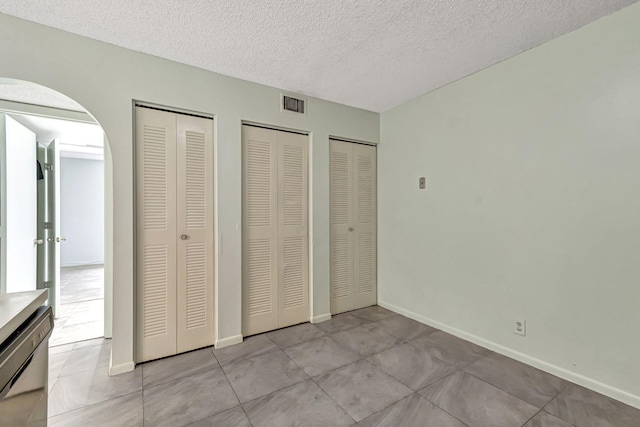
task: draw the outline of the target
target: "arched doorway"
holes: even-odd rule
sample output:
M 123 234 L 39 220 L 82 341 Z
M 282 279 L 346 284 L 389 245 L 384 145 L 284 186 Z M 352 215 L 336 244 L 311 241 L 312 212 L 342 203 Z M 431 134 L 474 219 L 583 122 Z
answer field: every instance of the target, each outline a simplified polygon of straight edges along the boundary
M 21 127 L 38 135 L 43 135 L 40 148 L 34 148 L 38 181 L 36 185 L 37 213 L 21 216 L 35 216 L 37 236 L 22 236 L 33 243 L 37 261 L 34 269 L 35 283 L 30 286 L 31 280 L 21 280 L 23 290 L 7 285 L 6 278 L 0 286 L 0 293 L 40 288 L 49 288 L 50 302 L 56 309 L 58 332 L 63 329 L 69 320 L 77 325 L 83 322 L 82 318 L 69 319 L 63 311 L 61 294 L 63 283 L 60 274 L 60 255 L 67 254 L 62 261 L 69 267 L 74 264 L 95 264 L 92 268 L 84 269 L 93 273 L 93 290 L 75 286 L 91 304 L 79 304 L 85 308 L 77 315 L 86 317 L 95 314 L 97 303 L 102 306 L 101 331 L 96 335 L 96 323 L 90 326 L 94 329 L 87 336 L 77 332 L 83 328 L 70 328 L 73 332 L 50 344 L 63 344 L 90 338 L 94 335 L 109 338 L 112 334 L 112 260 L 113 256 L 112 225 L 112 166 L 109 144 L 101 125 L 90 112 L 73 100 L 57 91 L 29 82 L 19 80 L 0 78 L 0 114 L 15 128 Z M 79 213 L 64 221 L 64 211 L 56 216 L 55 195 L 64 191 L 68 194 L 67 200 L 85 202 L 84 216 L 91 224 L 84 224 L 84 230 L 77 225 L 81 222 Z M 54 176 L 65 168 L 71 171 L 71 165 L 75 165 L 74 172 L 64 181 L 71 184 L 82 182 L 86 191 L 84 196 L 77 193 L 72 184 L 62 188 Z M 3 199 L 10 191 L 25 193 L 25 187 L 20 180 L 7 187 L 7 177 L 3 175 Z M 67 133 L 66 140 L 54 136 L 65 132 L 90 132 L 82 136 L 86 141 L 72 141 Z M 9 243 L 6 232 L 12 235 L 19 228 L 6 223 L 2 231 L 2 245 Z M 92 191 L 87 186 L 90 177 L 101 186 L 100 191 Z M 65 226 L 76 234 L 71 245 L 62 246 L 70 242 L 64 230 Z M 5 209 L 12 210 L 11 197 L 3 206 L 3 218 L 7 218 Z M 9 271 L 5 261 L 0 267 L 0 274 L 4 277 Z M 97 216 L 102 217 L 101 230 L 95 230 Z M 90 160 L 97 164 L 99 159 L 103 168 L 88 167 Z M 91 256 L 91 247 L 102 250 Z M 102 141 L 86 143 L 91 138 Z M 102 298 L 91 298 L 91 294 L 96 297 L 99 291 Z M 48 126 L 52 133 L 45 132 Z

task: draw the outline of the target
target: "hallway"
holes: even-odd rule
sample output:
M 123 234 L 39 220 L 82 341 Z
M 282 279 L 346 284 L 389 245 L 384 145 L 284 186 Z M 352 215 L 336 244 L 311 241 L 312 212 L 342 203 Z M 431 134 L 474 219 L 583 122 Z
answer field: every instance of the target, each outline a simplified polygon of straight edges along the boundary
M 50 347 L 101 337 L 104 335 L 104 265 L 89 265 L 76 267 L 61 267 L 60 282 L 60 293 L 61 297 L 60 312 L 55 320 L 55 327 L 50 342 Z

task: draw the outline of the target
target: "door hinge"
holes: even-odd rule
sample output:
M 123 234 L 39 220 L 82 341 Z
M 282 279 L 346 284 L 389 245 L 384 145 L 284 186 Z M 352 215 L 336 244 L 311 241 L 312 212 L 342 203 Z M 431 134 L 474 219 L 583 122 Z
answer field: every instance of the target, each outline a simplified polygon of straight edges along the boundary
M 44 168 L 44 169 L 48 171 L 52 171 L 53 169 L 53 165 L 49 163 L 45 163 Z
M 48 289 L 50 286 L 50 281 L 44 281 L 43 283 L 43 287 Z
M 44 222 L 43 228 L 46 229 L 52 229 L 52 222 Z

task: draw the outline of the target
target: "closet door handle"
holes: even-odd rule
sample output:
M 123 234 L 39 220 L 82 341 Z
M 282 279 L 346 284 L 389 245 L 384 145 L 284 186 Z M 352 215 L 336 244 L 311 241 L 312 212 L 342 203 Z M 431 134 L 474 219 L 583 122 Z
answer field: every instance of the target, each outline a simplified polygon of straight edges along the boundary
M 348 229 L 350 232 L 354 231 L 354 228 L 353 227 L 349 227 Z
M 184 234 L 183 234 L 180 236 L 181 240 L 186 240 L 188 239 L 188 235 Z

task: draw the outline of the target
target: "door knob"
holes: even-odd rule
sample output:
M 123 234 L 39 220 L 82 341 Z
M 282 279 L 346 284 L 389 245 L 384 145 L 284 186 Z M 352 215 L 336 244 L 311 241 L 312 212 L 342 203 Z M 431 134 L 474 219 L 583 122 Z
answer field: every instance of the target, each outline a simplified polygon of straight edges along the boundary
M 67 239 L 67 238 L 63 236 L 64 237 L 58 237 L 56 238 L 56 242 L 59 242 L 57 243 L 64 241 L 68 240 Z
M 354 228 L 353 227 L 349 227 L 348 229 L 350 232 L 354 231 Z
M 42 239 L 34 239 L 34 245 L 40 245 L 44 243 L 44 240 Z
M 182 234 L 180 238 L 183 240 L 187 240 L 188 239 L 188 235 L 184 234 Z

